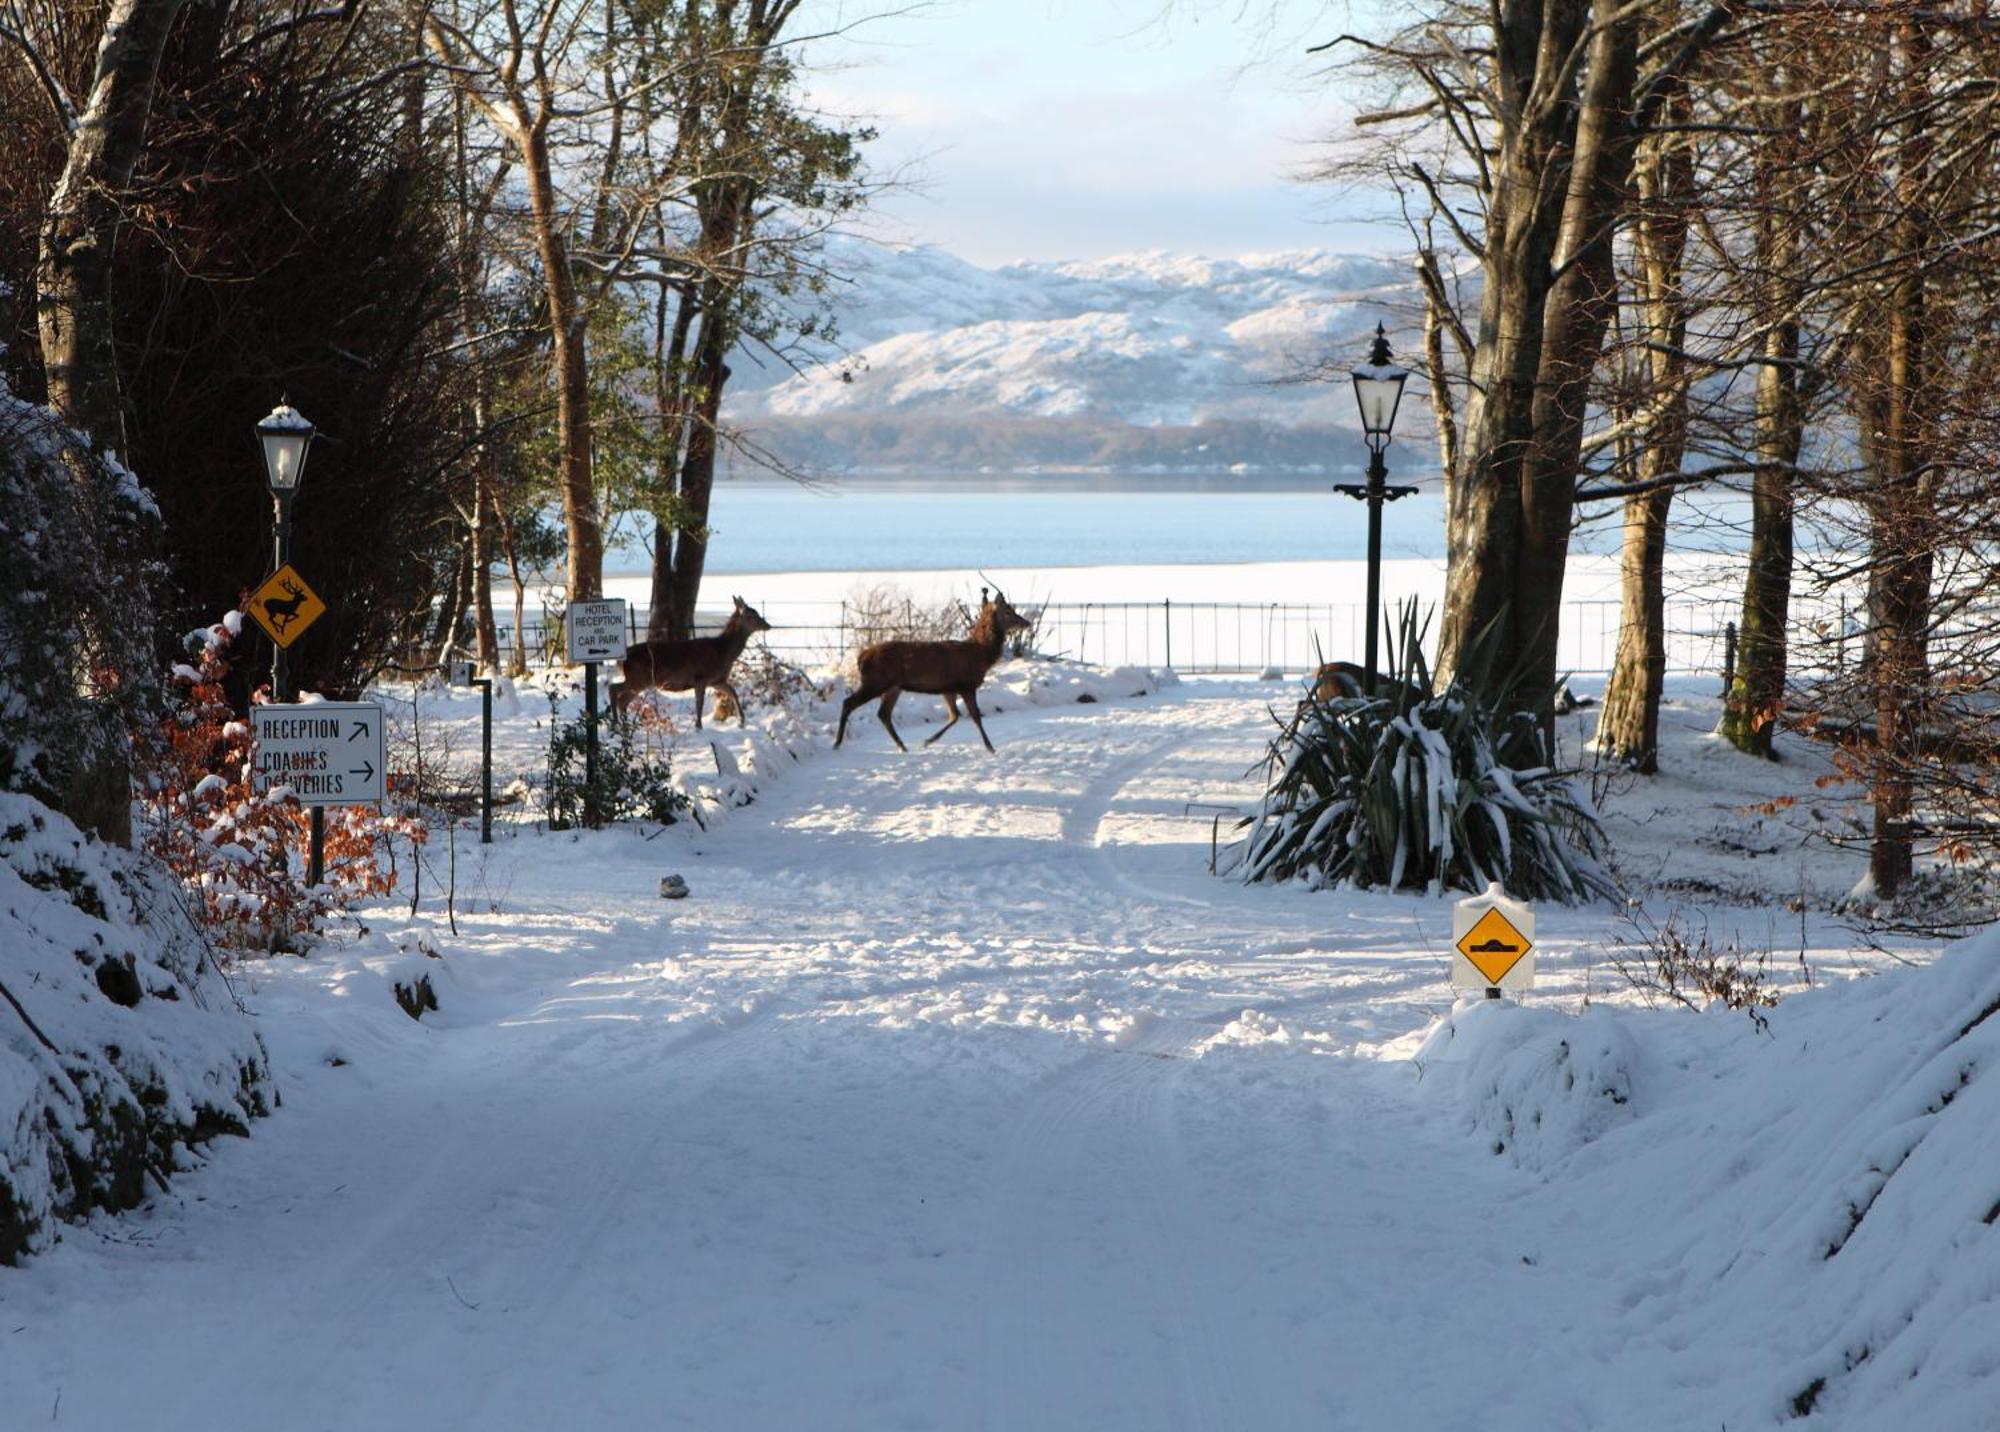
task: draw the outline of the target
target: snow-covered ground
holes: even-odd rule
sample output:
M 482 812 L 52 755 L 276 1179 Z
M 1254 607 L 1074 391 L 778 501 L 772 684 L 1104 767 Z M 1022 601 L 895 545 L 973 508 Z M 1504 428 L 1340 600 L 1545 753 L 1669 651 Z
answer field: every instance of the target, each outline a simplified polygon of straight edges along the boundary
M 504 817 L 489 848 L 466 828 L 432 846 L 421 896 L 364 911 L 369 936 L 237 973 L 270 1050 L 284 1106 L 136 1216 L 84 1227 L 0 1282 L 0 1379 L 8 1427 L 956 1429 L 1739 1432 L 1810 1412 L 1806 1427 L 1987 1432 L 2000 1416 L 2000 1084 L 1991 1078 L 2000 941 L 1877 953 L 1823 911 L 1861 864 L 1817 838 L 1841 813 L 1757 805 L 1812 788 L 1812 752 L 1766 767 L 1713 744 L 1707 686 L 1679 691 L 1664 716 L 1667 774 L 1606 789 L 1607 820 L 1655 921 L 1680 902 L 1715 938 L 1771 950 L 1770 980 L 1799 990 L 1769 1012 L 1651 1010 L 1615 966 L 1635 954 L 1625 911 L 1541 909 L 1539 988 L 1524 1000 L 1453 1007 L 1446 901 L 1232 885 L 1207 874 L 1215 825 L 1250 805 L 1280 683 L 1148 682 L 1136 673 L 1051 681 L 1020 667 L 995 673 L 987 755 L 968 724 L 904 757 L 865 711 L 832 752 L 825 711 L 681 738 L 681 769 L 714 796 L 709 823 L 560 834 Z M 442 1008 L 413 1023 L 388 998 L 395 934 L 423 929 Z M 535 769 L 545 701 L 530 691 L 501 699 L 501 771 Z M 432 731 L 476 752 L 476 697 L 425 694 Z M 896 713 L 914 747 L 941 713 L 912 697 Z M 1565 750 L 1580 753 L 1589 714 L 1565 722 Z

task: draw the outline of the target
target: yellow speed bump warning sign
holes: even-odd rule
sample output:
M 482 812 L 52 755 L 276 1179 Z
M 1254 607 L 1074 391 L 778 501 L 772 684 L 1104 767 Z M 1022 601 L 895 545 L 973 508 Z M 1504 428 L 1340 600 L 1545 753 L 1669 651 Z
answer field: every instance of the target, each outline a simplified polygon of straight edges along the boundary
M 248 603 L 249 614 L 280 648 L 287 648 L 327 610 L 327 606 L 288 562 L 272 574 L 252 594 Z
M 1508 898 L 1496 882 L 1485 893 L 1459 901 L 1454 910 L 1454 951 L 1451 983 L 1459 987 L 1518 991 L 1533 987 L 1534 916 L 1525 904 Z

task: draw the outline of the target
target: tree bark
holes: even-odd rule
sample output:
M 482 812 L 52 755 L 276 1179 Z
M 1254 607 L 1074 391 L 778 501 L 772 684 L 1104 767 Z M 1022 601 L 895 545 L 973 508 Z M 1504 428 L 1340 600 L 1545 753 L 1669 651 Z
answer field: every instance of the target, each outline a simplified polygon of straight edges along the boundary
M 1681 285 L 1689 207 L 1693 201 L 1691 160 L 1679 139 L 1650 145 L 1636 172 L 1639 203 L 1633 240 L 1643 402 L 1651 407 L 1636 465 L 1639 482 L 1660 484 L 1625 499 L 1620 641 L 1596 736 L 1599 751 L 1646 775 L 1657 772 L 1659 713 L 1666 667 L 1664 557 L 1674 489 L 1668 481 L 1680 472 L 1687 443 L 1687 390 L 1684 359 L 1688 316 Z M 1677 116 L 1687 107 L 1676 102 Z
M 679 531 L 675 534 L 664 608 L 655 611 L 655 621 L 664 619 L 668 635 L 680 640 L 690 636 L 706 558 L 706 527 L 716 465 L 720 402 L 729 371 L 724 359 L 733 340 L 733 327 L 726 312 L 704 310 L 694 366 L 695 398 L 689 417 L 690 429 L 678 487 Z M 719 293 L 709 299 L 724 311 L 729 298 Z
M 124 455 L 128 450 L 114 323 L 112 269 L 123 200 L 144 145 L 162 54 L 181 0 L 113 0 L 105 19 L 90 92 L 68 135 L 65 163 L 46 207 L 38 248 L 36 275 L 37 316 L 49 405 L 68 423 L 86 434 L 101 453 Z M 121 732 L 82 763 L 65 811 L 81 827 L 118 846 L 131 844 L 130 755 Z M 100 520 L 109 520 L 109 506 L 122 499 L 105 489 L 96 464 L 79 464 L 79 497 Z M 147 553 L 135 548 L 125 552 L 131 582 L 139 584 Z
M 1750 544 L 1740 617 L 1737 664 L 1718 732 L 1741 751 L 1771 759 L 1775 756 L 1773 741 L 1782 707 L 1788 666 L 1788 619 L 1794 557 L 1793 524 L 1795 469 L 1803 444 L 1803 409 L 1798 388 L 1799 326 L 1794 318 L 1786 317 L 1773 324 L 1762 348 L 1768 361 L 1757 377 L 1757 468 L 1753 476 Z
M 1641 95 L 1638 72 L 1640 10 L 1615 0 L 1555 0 L 1534 4 L 1496 4 L 1492 66 L 1500 139 L 1491 158 L 1480 331 L 1458 477 L 1449 507 L 1447 592 L 1441 631 L 1440 669 L 1488 691 L 1507 685 L 1551 730 L 1562 591 L 1590 382 L 1615 299 L 1612 232 L 1626 200 L 1637 141 L 1650 129 L 1691 58 L 1728 20 L 1726 7 L 1712 7 L 1681 38 Z
M 490 673 L 499 670 L 500 658 L 492 586 L 494 503 L 489 463 L 482 459 L 475 471 L 475 512 L 471 535 L 471 548 L 474 573 L 474 599 L 476 623 L 477 661 L 482 672 Z
M 1921 399 L 1926 347 L 1926 276 L 1923 265 L 1930 226 L 1924 203 L 1932 146 L 1921 104 L 1923 63 L 1930 46 L 1921 25 L 1905 21 L 1898 39 L 1910 103 L 1899 145 L 1894 244 L 1902 269 L 1891 289 L 1886 320 L 1886 366 L 1879 407 L 1879 442 L 1873 443 L 1878 488 L 1871 510 L 1875 643 L 1871 673 L 1876 713 L 1876 751 L 1870 874 L 1877 898 L 1894 899 L 1912 876 L 1914 796 L 1912 777 L 1928 684 L 1928 631 L 1933 571 L 1931 543 L 1934 525 Z
M 1546 572 L 1523 569 L 1531 501 L 1530 460 L 1536 440 L 1536 391 L 1545 367 L 1544 341 L 1560 241 L 1574 230 L 1565 224 L 1566 192 L 1560 176 L 1570 165 L 1577 134 L 1577 108 L 1565 61 L 1584 36 L 1590 8 L 1581 0 L 1555 0 L 1545 5 L 1518 0 L 1498 8 L 1494 60 L 1499 131 L 1488 204 L 1479 331 L 1461 440 L 1462 467 L 1449 486 L 1447 584 L 1440 633 L 1440 670 L 1477 688 L 1491 688 L 1511 675 L 1532 650 L 1523 633 L 1549 599 L 1522 587 L 1551 583 L 1559 601 L 1561 564 Z
M 586 315 L 577 290 L 562 224 L 545 125 L 534 122 L 523 122 L 520 148 L 538 254 L 541 260 L 552 338 L 552 368 L 558 408 L 559 482 L 567 541 L 568 600 L 594 600 L 602 597 L 603 537 L 595 494 Z
M 121 220 L 121 202 L 141 153 L 164 46 L 182 0 L 115 0 L 105 18 L 92 89 L 70 135 L 65 164 L 48 203 L 40 239 L 36 279 L 40 339 L 50 405 L 105 452 L 126 452 L 125 417 L 113 326 L 112 261 Z

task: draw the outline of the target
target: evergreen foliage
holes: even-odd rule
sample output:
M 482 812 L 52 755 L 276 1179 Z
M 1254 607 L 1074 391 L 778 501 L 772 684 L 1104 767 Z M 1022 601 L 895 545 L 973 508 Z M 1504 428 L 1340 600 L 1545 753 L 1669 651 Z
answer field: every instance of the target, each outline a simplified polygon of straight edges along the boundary
M 597 756 L 593 780 L 587 760 L 588 717 L 565 722 L 555 717 L 556 696 L 552 691 L 547 799 L 550 828 L 562 830 L 604 821 L 647 820 L 670 825 L 691 805 L 687 796 L 673 783 L 670 758 L 663 752 L 656 755 L 642 748 L 634 722 L 599 719 Z
M 1302 880 L 1311 884 L 1479 892 L 1495 880 L 1517 898 L 1579 902 L 1615 892 L 1598 859 L 1606 844 L 1587 795 L 1550 760 L 1540 724 L 1512 700 L 1519 683 L 1503 680 L 1480 693 L 1456 679 L 1437 692 L 1421 651 L 1421 633 L 1413 604 L 1402 613 L 1400 639 L 1392 644 L 1390 671 L 1372 694 L 1321 701 L 1308 694 L 1274 740 L 1266 760 L 1271 779 L 1263 805 L 1236 849 L 1235 870 L 1248 882 Z
M 151 498 L 116 459 L 101 454 L 44 408 L 23 402 L 0 380 L 0 789 L 22 792 L 62 811 L 104 770 L 124 771 L 128 729 L 158 694 L 149 678 L 153 588 L 158 569 L 142 555 L 153 548 L 159 523 Z

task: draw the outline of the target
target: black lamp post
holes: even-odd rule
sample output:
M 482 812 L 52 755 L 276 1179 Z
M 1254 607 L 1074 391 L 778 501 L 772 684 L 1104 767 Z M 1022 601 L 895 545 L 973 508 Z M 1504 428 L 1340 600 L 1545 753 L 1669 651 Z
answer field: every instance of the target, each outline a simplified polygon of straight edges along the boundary
M 301 481 L 307 453 L 315 428 L 296 410 L 283 401 L 255 426 L 264 454 L 268 485 L 274 500 L 274 572 L 289 562 L 291 507 Z M 324 869 L 324 808 L 315 804 L 311 809 L 307 885 L 320 884 Z M 272 702 L 282 704 L 291 700 L 286 647 L 274 641 L 272 672 Z
M 301 482 L 308 447 L 315 431 L 310 421 L 283 401 L 255 427 L 263 450 L 268 485 L 274 501 L 274 572 L 289 563 L 291 504 Z M 285 646 L 273 642 L 272 701 L 281 703 L 290 700 Z
M 1366 695 L 1373 697 L 1377 685 L 1382 503 L 1416 493 L 1415 486 L 1386 486 L 1387 471 L 1384 457 L 1408 371 L 1393 364 L 1385 331 L 1379 323 L 1369 362 L 1351 372 L 1370 457 L 1365 484 L 1336 484 L 1335 490 L 1367 502 L 1368 530 L 1366 603 L 1368 624 L 1365 645 Z

